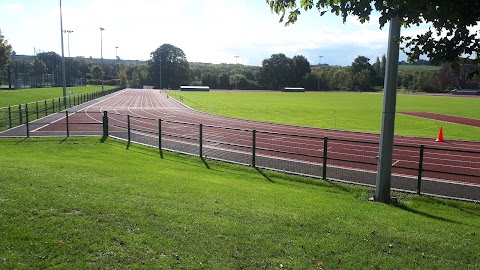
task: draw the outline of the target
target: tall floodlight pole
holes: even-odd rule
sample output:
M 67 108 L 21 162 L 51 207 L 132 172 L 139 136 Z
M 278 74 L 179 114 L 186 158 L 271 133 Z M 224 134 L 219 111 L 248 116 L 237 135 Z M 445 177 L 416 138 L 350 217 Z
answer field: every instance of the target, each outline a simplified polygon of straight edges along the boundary
M 67 41 L 68 55 L 69 59 L 71 57 L 70 54 L 70 48 L 69 43 L 70 45 L 69 38 L 69 34 L 74 32 L 72 31 L 74 30 L 63 30 L 64 33 L 67 33 Z
M 115 68 L 117 75 L 117 82 L 116 84 L 118 89 L 119 81 L 118 66 L 118 46 L 115 47 L 116 51 L 116 59 L 115 57 L 116 61 L 117 65 L 116 66 L 116 70 Z
M 105 29 L 101 27 L 100 26 L 101 38 L 101 73 L 102 89 L 102 93 L 104 90 L 104 79 L 103 62 L 103 32 Z
M 384 92 L 383 107 L 382 124 L 380 140 L 378 165 L 377 170 L 375 200 L 380 202 L 389 203 L 391 202 L 390 192 L 391 186 L 392 162 L 394 134 L 394 128 L 396 101 L 396 97 L 398 73 L 399 46 L 400 30 L 401 25 L 397 16 L 390 21 L 386 71 L 384 81 Z
M 235 91 L 237 89 L 238 77 L 238 75 L 236 79 L 235 77 Z M 238 62 L 238 60 L 239 56 L 237 55 L 233 57 L 237 58 L 236 59 L 235 65 L 237 66 Z
M 320 91 L 320 77 L 318 77 L 317 86 L 317 91 Z M 319 62 L 318 66 L 320 67 L 321 61 L 321 59 L 324 57 L 322 56 L 318 56 L 319 60 Z
M 61 58 L 62 68 L 62 77 L 63 95 L 63 99 L 64 107 L 66 107 L 66 76 L 65 65 L 64 50 L 63 33 L 63 29 L 62 10 L 62 4 L 61 0 L 59 0 L 60 4 L 60 16 L 61 44 L 62 60 Z
M 159 90 L 160 90 L 164 89 L 162 87 L 162 58 L 161 56 L 162 52 L 163 51 L 159 50 Z

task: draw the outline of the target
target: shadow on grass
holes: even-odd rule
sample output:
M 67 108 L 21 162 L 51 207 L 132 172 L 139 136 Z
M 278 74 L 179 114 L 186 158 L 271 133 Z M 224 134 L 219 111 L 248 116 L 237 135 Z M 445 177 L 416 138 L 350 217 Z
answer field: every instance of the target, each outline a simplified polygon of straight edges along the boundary
M 255 167 L 255 170 L 267 180 L 270 182 L 275 183 L 269 176 L 264 173 L 262 169 Z
M 24 138 L 14 143 L 16 145 L 20 144 L 26 141 L 28 138 Z
M 461 203 L 457 201 L 451 200 L 447 200 L 428 196 L 426 197 L 420 197 L 420 201 L 423 203 L 434 204 L 441 205 L 446 207 L 453 208 L 464 213 L 475 216 L 480 217 L 480 212 L 478 209 L 478 204 L 470 203 L 472 204 L 467 204 Z M 473 208 L 477 208 L 477 211 L 474 211 Z
M 203 157 L 201 157 L 201 159 L 207 169 L 210 169 L 210 167 L 205 158 Z
M 413 214 L 420 215 L 420 216 L 440 221 L 456 224 L 463 224 L 457 221 L 441 217 L 437 216 L 424 212 L 416 210 L 405 205 L 400 203 L 398 204 L 394 204 L 393 206 L 395 207 L 411 213 Z

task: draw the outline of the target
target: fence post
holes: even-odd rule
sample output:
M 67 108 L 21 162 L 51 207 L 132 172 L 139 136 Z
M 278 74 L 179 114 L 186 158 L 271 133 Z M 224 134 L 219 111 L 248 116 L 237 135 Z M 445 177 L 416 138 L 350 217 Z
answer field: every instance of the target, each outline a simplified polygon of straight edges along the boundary
M 257 132 L 256 130 L 252 130 L 252 167 L 256 168 L 256 132 Z
M 12 128 L 12 123 L 11 110 L 11 106 L 8 106 L 8 113 L 9 123 L 9 127 Z
M 20 125 L 24 123 L 23 122 L 22 116 L 23 118 L 21 104 L 18 105 L 19 117 L 19 123 Z
M 26 130 L 27 138 L 31 137 L 30 136 L 29 126 L 28 111 L 26 108 L 25 112 L 26 112 L 25 116 L 26 124 Z
M 64 110 L 68 109 L 67 108 L 67 98 L 65 95 L 63 98 Z
M 421 195 L 421 184 L 423 168 L 424 149 L 425 148 L 424 145 L 421 145 L 420 148 L 419 163 L 418 172 L 417 189 L 417 194 L 420 195 Z
M 327 169 L 328 151 L 328 137 L 324 137 L 323 157 L 323 164 L 322 179 L 325 180 L 327 179 Z
M 55 99 L 52 99 L 52 115 L 55 111 Z
M 36 103 L 36 114 L 37 118 L 36 116 L 37 120 L 39 117 L 39 113 L 38 100 Z
M 69 94 L 68 98 L 69 102 L 68 101 L 69 105 L 68 107 L 71 108 L 72 106 L 71 100 L 71 96 Z
M 128 134 L 127 139 L 128 137 L 128 144 L 130 144 L 131 140 L 131 130 L 130 119 L 130 115 L 127 115 L 127 126 Z
M 108 115 L 107 111 L 104 111 L 103 114 L 103 135 L 104 137 L 108 137 L 109 133 L 108 126 Z
M 62 104 L 61 99 L 59 96 L 58 101 L 58 110 L 60 113 L 61 109 L 61 102 Z
M 68 111 L 64 112 L 66 113 L 66 125 L 67 137 L 69 137 L 69 115 Z
M 162 120 L 160 119 L 158 119 L 158 145 L 161 159 L 162 157 L 163 159 L 162 142 Z
M 202 159 L 203 155 L 203 125 L 201 124 L 199 124 L 199 155 Z

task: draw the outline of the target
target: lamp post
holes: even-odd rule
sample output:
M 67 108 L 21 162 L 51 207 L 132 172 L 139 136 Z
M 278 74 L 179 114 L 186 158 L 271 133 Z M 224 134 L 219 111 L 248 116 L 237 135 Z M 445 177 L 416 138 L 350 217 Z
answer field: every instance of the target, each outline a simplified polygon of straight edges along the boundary
M 238 75 L 236 79 L 235 77 L 235 91 L 237 89 L 238 77 Z M 237 55 L 233 57 L 237 58 L 236 59 L 235 65 L 237 66 L 238 62 L 238 60 L 239 56 Z
M 60 20 L 61 40 L 61 48 L 62 56 L 61 60 L 62 64 L 62 76 L 63 96 L 63 100 L 64 106 L 66 109 L 66 81 L 65 62 L 64 53 L 63 30 L 62 10 L 62 4 L 61 0 L 59 0 L 60 6 Z
M 116 85 L 118 89 L 119 81 L 118 66 L 118 60 L 119 62 L 118 55 L 118 46 L 115 47 L 116 51 L 116 68 L 115 68 L 117 75 L 117 80 Z
M 318 77 L 317 86 L 317 91 L 320 91 L 320 77 Z M 318 66 L 320 67 L 321 62 L 321 58 L 322 60 L 323 56 L 318 56 L 319 60 Z
M 68 55 L 69 59 L 71 57 L 70 54 L 69 38 L 69 34 L 74 32 L 72 31 L 74 30 L 63 30 L 64 33 L 67 33 L 67 41 Z
M 104 90 L 104 79 L 103 62 L 103 32 L 105 29 L 101 27 L 100 26 L 101 38 L 101 73 L 102 89 L 102 93 Z

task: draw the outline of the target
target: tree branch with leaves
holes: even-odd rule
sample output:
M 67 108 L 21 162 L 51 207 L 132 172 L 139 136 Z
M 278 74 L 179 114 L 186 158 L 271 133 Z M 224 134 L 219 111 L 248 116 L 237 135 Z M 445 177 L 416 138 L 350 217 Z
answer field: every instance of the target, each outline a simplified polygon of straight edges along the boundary
M 371 16 L 375 12 L 380 15 L 378 20 L 380 29 L 384 27 L 386 23 L 397 16 L 404 27 L 417 26 L 424 24 L 431 25 L 426 32 L 413 37 L 402 36 L 399 41 L 403 43 L 402 49 L 412 61 L 417 60 L 423 55 L 427 56 L 433 64 L 453 63 L 454 68 L 460 57 L 473 57 L 476 63 L 480 63 L 479 51 L 480 53 L 480 32 L 473 30 L 480 20 L 480 0 L 465 0 L 461 2 L 446 0 L 360 0 L 356 1 L 342 0 L 265 0 L 273 12 L 280 15 L 280 21 L 287 25 L 295 23 L 303 11 L 314 9 L 318 10 L 321 16 L 329 12 L 342 17 L 345 22 L 349 16 L 353 16 L 363 23 L 371 20 Z

